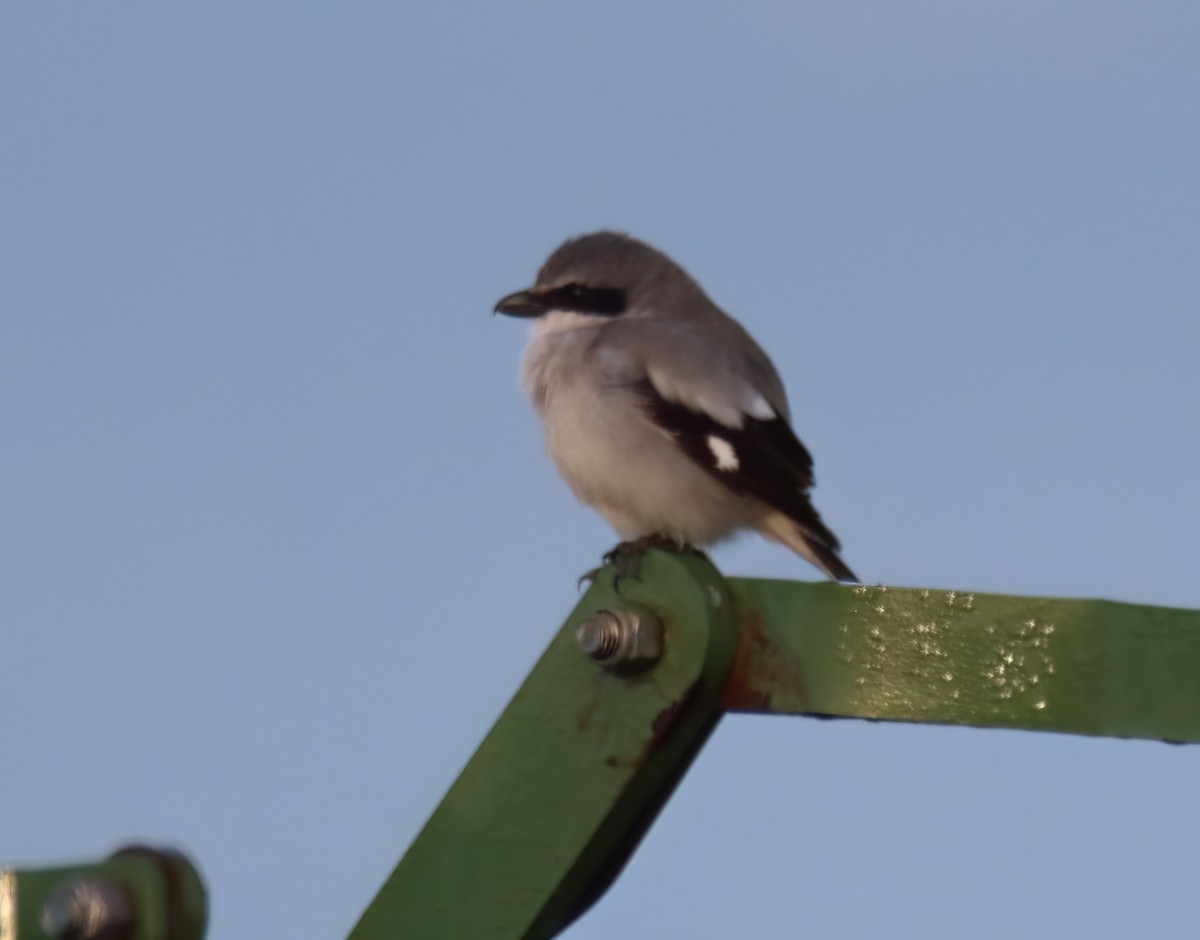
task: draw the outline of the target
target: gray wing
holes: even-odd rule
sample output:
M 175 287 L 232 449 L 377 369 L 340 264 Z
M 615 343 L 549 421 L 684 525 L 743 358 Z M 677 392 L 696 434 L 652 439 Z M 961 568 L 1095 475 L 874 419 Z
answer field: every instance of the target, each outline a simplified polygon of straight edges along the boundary
M 617 323 L 606 343 L 626 369 L 610 376 L 612 381 L 634 392 L 646 416 L 698 465 L 732 491 L 754 497 L 787 516 L 805 532 L 807 543 L 839 580 L 857 580 L 837 556 L 840 541 L 821 519 L 808 497 L 814 481 L 812 456 L 790 427 L 785 392 L 771 361 L 735 321 L 727 321 L 732 330 L 699 332 L 694 325 L 635 320 Z
M 708 415 L 727 427 L 740 427 L 747 417 L 765 421 L 780 418 L 789 421 L 789 410 L 785 390 L 769 358 L 740 324 L 716 310 L 720 318 L 673 321 L 650 319 L 632 319 L 613 322 L 600 333 L 597 352 L 610 363 L 608 380 L 617 385 L 629 385 L 647 377 L 663 398 Z

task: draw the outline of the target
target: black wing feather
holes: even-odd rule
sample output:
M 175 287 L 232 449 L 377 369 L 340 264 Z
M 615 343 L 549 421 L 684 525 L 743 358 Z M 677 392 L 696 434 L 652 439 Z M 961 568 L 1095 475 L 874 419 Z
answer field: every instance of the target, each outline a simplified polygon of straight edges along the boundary
M 808 498 L 814 482 L 812 457 L 785 420 L 778 418 L 763 420 L 747 416 L 741 429 L 727 427 L 706 414 L 664 398 L 647 378 L 637 386 L 647 413 L 655 423 L 671 434 L 679 447 L 709 473 L 735 492 L 755 497 L 791 518 L 828 551 L 820 554 L 854 580 L 853 576 L 836 555 L 841 546 L 838 539 L 825 525 Z M 737 457 L 737 468 L 721 467 L 709 438 L 725 441 Z

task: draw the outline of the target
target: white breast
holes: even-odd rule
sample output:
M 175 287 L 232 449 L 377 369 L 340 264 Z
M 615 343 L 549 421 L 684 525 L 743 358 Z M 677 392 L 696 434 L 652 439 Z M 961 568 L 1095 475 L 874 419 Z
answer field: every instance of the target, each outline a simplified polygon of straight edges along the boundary
M 556 314 L 538 321 L 522 362 L 521 381 L 543 422 L 548 454 L 579 500 L 599 511 L 624 539 L 659 533 L 695 545 L 708 544 L 747 524 L 747 502 L 728 491 L 679 449 L 670 435 L 649 421 L 631 387 L 643 374 L 638 363 L 619 359 L 600 342 L 604 319 L 570 314 Z

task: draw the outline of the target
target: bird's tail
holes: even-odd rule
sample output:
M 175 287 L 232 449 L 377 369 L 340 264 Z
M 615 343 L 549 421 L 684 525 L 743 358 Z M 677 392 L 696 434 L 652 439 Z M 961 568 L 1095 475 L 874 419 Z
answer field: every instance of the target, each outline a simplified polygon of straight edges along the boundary
M 760 523 L 760 532 L 767 538 L 783 544 L 820 569 L 830 578 L 837 581 L 859 583 L 859 579 L 839 557 L 836 546 L 832 545 L 821 536 L 805 528 L 782 512 L 772 510 Z

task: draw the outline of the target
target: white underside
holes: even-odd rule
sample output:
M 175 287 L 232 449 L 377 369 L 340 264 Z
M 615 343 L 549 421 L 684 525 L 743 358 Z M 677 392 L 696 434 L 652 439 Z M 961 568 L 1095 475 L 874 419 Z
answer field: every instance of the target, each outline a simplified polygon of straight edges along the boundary
M 644 416 L 633 394 L 622 387 L 623 370 L 637 368 L 630 364 L 606 360 L 593 344 L 604 319 L 557 311 L 538 319 L 522 364 L 522 383 L 542 417 L 548 454 L 578 499 L 598 511 L 624 540 L 656 534 L 697 546 L 709 545 L 747 528 L 759 529 L 767 509 L 760 502 L 732 493 L 678 448 L 671 437 Z

